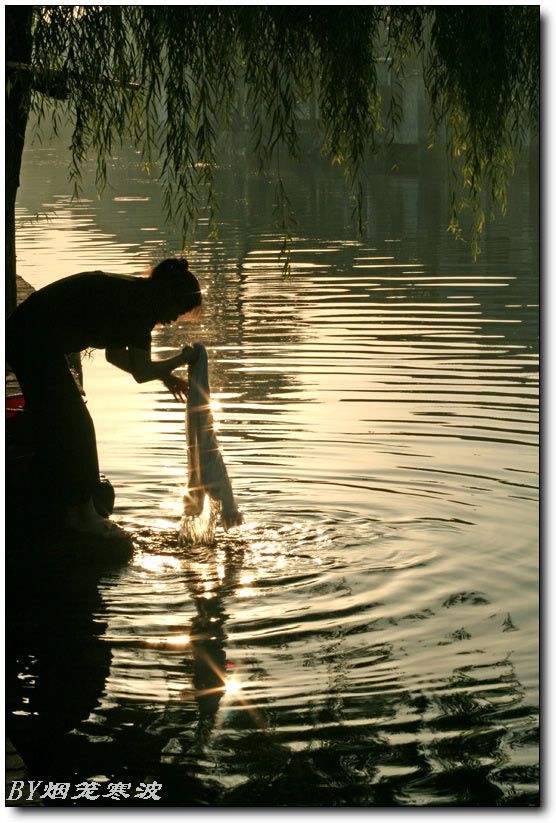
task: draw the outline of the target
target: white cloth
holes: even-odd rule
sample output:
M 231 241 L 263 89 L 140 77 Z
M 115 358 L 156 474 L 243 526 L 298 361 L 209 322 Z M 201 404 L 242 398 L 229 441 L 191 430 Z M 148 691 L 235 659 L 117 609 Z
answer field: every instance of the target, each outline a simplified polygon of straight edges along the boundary
M 184 498 L 184 512 L 186 516 L 197 517 L 202 514 L 205 506 L 205 495 L 221 504 L 221 521 L 225 529 L 241 524 L 242 517 L 237 507 L 228 475 L 216 436 L 210 402 L 210 394 L 207 351 L 202 344 L 197 343 L 193 345 L 198 355 L 194 364 L 189 366 L 189 383 L 186 418 L 186 423 L 188 450 L 188 491 Z

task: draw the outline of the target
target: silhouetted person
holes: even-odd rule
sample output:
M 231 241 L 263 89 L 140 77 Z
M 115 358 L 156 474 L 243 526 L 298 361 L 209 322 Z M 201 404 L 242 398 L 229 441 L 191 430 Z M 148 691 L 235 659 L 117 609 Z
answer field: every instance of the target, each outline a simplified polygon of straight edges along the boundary
M 98 271 L 81 273 L 57 281 L 35 292 L 19 305 L 8 319 L 6 336 L 7 358 L 18 380 L 32 420 L 38 477 L 42 489 L 55 488 L 60 503 L 66 507 L 66 526 L 102 537 L 109 537 L 118 533 L 117 526 L 100 516 L 93 505 L 92 494 L 99 483 L 99 470 L 94 425 L 66 361 L 67 354 L 90 348 L 104 348 L 109 362 L 128 372 L 140 383 L 160 378 L 177 399 L 185 400 L 186 382 L 171 373 L 176 367 L 189 363 L 195 356 L 194 348 L 186 346 L 178 356 L 155 362 L 151 360 L 151 331 L 157 323 L 168 324 L 180 318 L 191 319 L 199 312 L 202 300 L 199 284 L 184 258 L 170 258 L 157 265 L 146 278 L 110 274 Z

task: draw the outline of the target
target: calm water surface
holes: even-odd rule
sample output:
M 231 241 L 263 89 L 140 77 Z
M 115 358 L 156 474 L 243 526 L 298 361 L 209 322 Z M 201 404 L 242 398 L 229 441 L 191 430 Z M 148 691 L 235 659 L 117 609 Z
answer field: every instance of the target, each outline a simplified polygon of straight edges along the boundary
M 189 259 L 208 294 L 201 324 L 156 331 L 156 350 L 162 357 L 198 338 L 209 350 L 215 412 L 229 473 L 246 519 L 243 528 L 218 535 L 216 547 L 179 548 L 177 541 L 186 464 L 183 408 L 157 383 L 140 385 L 105 362 L 102 351 L 85 360 L 85 388 L 96 425 L 101 466 L 116 488 L 115 519 L 132 533 L 137 550 L 127 567 L 97 575 L 65 569 L 33 581 L 17 617 L 10 723 L 30 745 L 29 766 L 49 780 L 161 781 L 164 801 L 172 805 L 520 805 L 537 803 L 538 775 L 537 195 L 526 168 L 513 183 L 508 219 L 489 229 L 478 263 L 447 235 L 448 199 L 443 180 L 371 170 L 368 236 L 355 242 L 342 180 L 320 165 L 290 173 L 289 188 L 302 227 L 292 243 L 292 278 L 281 276 L 280 241 L 272 226 L 273 186 L 239 163 L 221 172 L 222 230 L 214 241 L 203 223 Z M 75 203 L 67 196 L 63 155 L 50 146 L 26 151 L 19 205 L 19 273 L 37 288 L 64 275 L 95 268 L 132 274 L 180 246 L 162 224 L 160 191 L 128 159 L 115 162 L 113 189 L 99 202 L 90 194 Z

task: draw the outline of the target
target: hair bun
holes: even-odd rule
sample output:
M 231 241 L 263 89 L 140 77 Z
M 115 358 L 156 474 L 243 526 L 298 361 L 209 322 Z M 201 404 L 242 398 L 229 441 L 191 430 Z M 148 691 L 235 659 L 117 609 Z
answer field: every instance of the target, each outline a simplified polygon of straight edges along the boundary
M 166 277 L 171 277 L 171 278 L 190 274 L 188 266 L 188 260 L 184 257 L 174 257 L 165 259 L 152 270 L 151 278 L 155 280 Z
M 173 274 L 182 274 L 189 271 L 188 260 L 184 257 L 176 257 L 168 259 L 168 270 Z

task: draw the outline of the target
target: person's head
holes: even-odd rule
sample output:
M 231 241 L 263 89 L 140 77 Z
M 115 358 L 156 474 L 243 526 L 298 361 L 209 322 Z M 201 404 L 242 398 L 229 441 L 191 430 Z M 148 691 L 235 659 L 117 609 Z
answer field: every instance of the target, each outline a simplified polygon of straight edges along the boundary
M 170 323 L 183 316 L 192 319 L 200 313 L 202 302 L 200 286 L 195 276 L 189 271 L 188 262 L 185 258 L 167 258 L 151 270 L 150 277 L 153 293 L 154 308 L 158 322 L 165 323 Z

